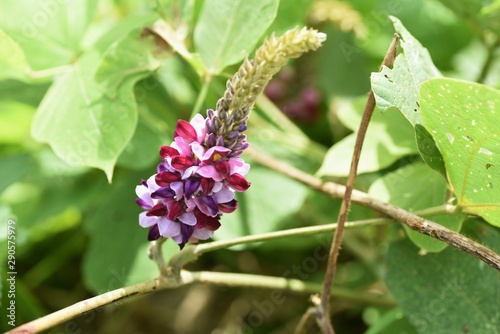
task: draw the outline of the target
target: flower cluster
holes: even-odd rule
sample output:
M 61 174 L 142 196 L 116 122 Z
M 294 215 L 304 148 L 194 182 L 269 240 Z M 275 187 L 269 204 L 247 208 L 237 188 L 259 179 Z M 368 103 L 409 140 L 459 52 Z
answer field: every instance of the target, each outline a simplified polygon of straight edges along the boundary
M 138 197 L 136 201 L 145 211 L 139 214 L 139 222 L 142 227 L 149 228 L 148 240 L 156 240 L 161 236 L 166 238 L 171 237 L 182 249 L 188 241 L 195 242 L 200 239 L 204 240 L 210 238 L 215 230 L 220 227 L 219 219 L 223 213 L 232 213 L 237 207 L 237 202 L 234 198 L 236 192 L 245 191 L 251 184 L 243 177 L 249 171 L 249 165 L 243 161 L 235 151 L 225 146 L 222 138 L 213 138 L 213 133 L 206 133 L 211 126 L 209 118 L 205 119 L 198 114 L 189 122 L 179 119 L 174 134 L 174 140 L 170 146 L 161 146 L 160 151 L 162 162 L 158 165 L 157 173 L 135 188 Z M 244 138 L 239 147 L 249 146 Z
M 157 173 L 136 187 L 137 202 L 145 211 L 139 215 L 140 226 L 150 228 L 148 240 L 155 240 L 160 237 L 171 238 L 182 248 L 189 241 L 195 242 L 199 239 L 208 239 L 220 226 L 220 218 L 223 213 L 233 212 L 236 208 L 235 192 L 245 191 L 251 185 L 244 177 L 250 168 L 239 156 L 248 146 L 245 133 L 249 113 L 257 99 L 271 79 L 290 58 L 296 58 L 306 52 L 319 48 L 327 36 L 312 29 L 296 29 L 288 31 L 280 37 L 271 36 L 256 52 L 253 61 L 247 58 L 233 77 L 227 81 L 225 94 L 218 101 L 215 110 L 208 110 L 206 120 L 200 115 L 196 115 L 191 122 L 178 121 L 174 135 L 174 142 L 169 146 L 161 146 L 160 155 L 163 160 L 158 166 Z

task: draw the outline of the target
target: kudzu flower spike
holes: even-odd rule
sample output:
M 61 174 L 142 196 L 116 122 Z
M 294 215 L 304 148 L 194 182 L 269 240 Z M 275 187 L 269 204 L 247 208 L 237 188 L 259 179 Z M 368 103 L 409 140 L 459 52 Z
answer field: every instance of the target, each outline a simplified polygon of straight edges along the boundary
M 325 35 L 314 30 L 304 28 L 289 31 L 279 38 L 271 37 L 256 52 L 254 61 L 246 59 L 232 79 L 227 82 L 227 89 L 223 97 L 218 101 L 216 110 L 207 110 L 207 119 L 198 114 L 190 121 L 178 120 L 171 145 L 159 148 L 162 161 L 158 166 L 156 173 L 136 187 L 137 202 L 145 211 L 139 214 L 139 225 L 149 229 L 148 240 L 155 240 L 161 237 L 172 238 L 182 249 L 186 243 L 210 238 L 220 226 L 220 217 L 225 213 L 232 213 L 237 207 L 234 193 L 246 191 L 251 184 L 244 177 L 251 167 L 240 158 L 242 151 L 248 147 L 245 133 L 248 116 L 258 95 L 261 94 L 273 75 L 286 63 L 287 59 L 299 57 L 304 52 L 317 49 L 325 39 Z

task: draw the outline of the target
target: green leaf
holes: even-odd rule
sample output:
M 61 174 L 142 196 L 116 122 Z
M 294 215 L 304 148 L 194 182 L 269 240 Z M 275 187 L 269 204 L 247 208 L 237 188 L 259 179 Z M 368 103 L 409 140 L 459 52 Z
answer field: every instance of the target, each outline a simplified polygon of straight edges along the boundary
M 475 333 L 481 333 L 496 334 L 500 333 L 500 314 L 499 310 L 500 292 L 500 273 L 470 255 L 450 247 L 438 254 L 419 255 L 418 249 L 405 240 L 390 244 L 386 260 L 387 265 L 386 284 L 408 319 L 417 331 L 422 334 Z M 478 231 L 483 230 L 483 234 L 494 234 L 497 241 L 500 237 L 500 233 L 491 227 L 476 225 Z M 476 231 L 474 238 L 478 237 Z
M 422 123 L 420 112 L 420 106 L 418 101 L 420 85 L 426 80 L 437 77 L 441 77 L 440 73 L 434 65 L 427 49 L 422 46 L 406 29 L 397 18 L 391 17 L 396 31 L 401 37 L 401 46 L 404 52 L 397 56 L 392 69 L 383 66 L 382 72 L 372 73 L 371 78 L 372 89 L 376 100 L 377 106 L 383 111 L 391 107 L 395 107 L 400 110 L 403 114 L 414 127 Z M 429 141 L 429 137 L 422 128 L 415 129 L 418 150 L 424 161 L 432 168 L 440 172 L 444 170 L 441 157 L 433 142 Z
M 141 30 L 134 30 L 119 40 L 110 45 L 104 54 L 95 77 L 97 82 L 101 83 L 111 97 L 116 97 L 118 88 L 130 77 L 136 75 L 142 76 L 146 73 L 158 68 L 162 65 L 164 59 L 169 56 L 166 50 L 162 49 L 154 44 L 153 36 L 143 36 Z M 149 19 L 152 23 L 153 18 Z M 147 50 L 150 52 L 143 52 Z
M 16 42 L 2 30 L 0 28 L 0 80 L 8 78 L 12 78 L 21 80 L 24 79 L 24 73 L 28 66 L 24 52 Z
M 169 144 L 170 142 L 167 138 L 166 134 L 161 133 L 147 120 L 143 118 L 140 118 L 134 135 L 129 143 L 119 158 L 117 164 L 125 167 L 137 169 L 142 169 L 150 166 L 156 162 L 160 163 L 159 150 L 160 146 Z
M 317 59 L 316 64 L 312 63 L 310 67 L 314 66 L 314 71 L 318 76 L 318 87 L 325 91 L 328 97 L 339 96 L 356 96 L 366 93 L 370 88 L 366 79 L 370 74 L 374 67 L 370 67 L 370 60 L 366 53 L 359 47 L 352 33 L 343 32 L 332 26 L 326 26 L 324 30 L 328 37 L 321 49 L 316 55 Z
M 22 144 L 30 138 L 30 127 L 33 116 L 35 112 L 35 108 L 33 106 L 15 101 L 9 100 L 0 100 L 0 143 L 5 144 Z
M 401 111 L 412 125 L 422 124 L 418 102 L 419 88 L 422 82 L 431 78 L 440 77 L 440 73 L 434 65 L 428 52 L 405 28 L 397 18 L 391 16 L 396 32 L 401 36 L 401 46 L 404 52 L 397 57 L 391 70 L 385 66 L 381 72 L 372 73 L 371 80 L 372 87 L 378 107 L 383 111 L 391 107 L 396 107 Z
M 222 215 L 221 226 L 213 236 L 218 239 L 228 239 L 241 236 L 264 233 L 281 229 L 286 228 L 288 219 L 300 210 L 300 207 L 307 195 L 307 188 L 301 184 L 280 174 L 262 167 L 253 165 L 246 179 L 252 182 L 251 187 L 244 193 L 238 193 L 239 207 L 234 213 Z
M 253 1 L 237 0 L 230 1 L 220 0 L 205 1 L 199 20 L 194 32 L 194 41 L 196 49 L 199 53 L 209 72 L 216 74 L 221 72 L 227 66 L 239 62 L 252 51 L 259 39 L 275 18 L 279 4 L 279 0 L 257 0 Z
M 325 147 L 312 140 L 306 135 L 289 119 L 273 103 L 263 96 L 257 98 L 257 107 L 248 121 L 248 128 L 247 132 L 248 140 L 257 150 L 262 151 L 280 160 L 285 161 L 302 170 L 309 173 L 314 173 L 320 166 L 323 160 L 326 151 Z
M 276 18 L 271 25 L 268 30 L 269 35 L 274 33 L 278 36 L 283 34 L 288 30 L 295 28 L 297 26 L 303 26 L 307 21 L 308 16 L 310 11 L 310 7 L 314 0 L 296 0 L 294 1 L 280 1 L 279 6 L 277 13 Z
M 82 56 L 69 73 L 65 74 L 55 82 L 40 105 L 34 118 L 32 132 L 34 138 L 41 141 L 48 142 L 59 157 L 72 165 L 95 167 L 104 170 L 110 182 L 114 166 L 119 156 L 133 136 L 137 122 L 137 107 L 132 90 L 136 82 L 149 74 L 161 64 L 152 55 L 154 48 L 151 41 L 140 39 L 137 31 L 132 31 L 127 37 L 110 46 L 101 63 L 99 53 L 90 51 Z
M 421 163 L 413 163 L 405 166 L 376 180 L 369 189 L 369 194 L 376 198 L 393 204 L 410 211 L 416 211 L 446 204 L 447 186 L 446 181 L 438 174 L 430 169 L 425 165 Z M 419 247 L 429 252 L 438 252 L 447 247 L 447 244 L 435 239 L 412 230 L 405 225 L 403 225 L 409 238 Z M 425 217 L 455 231 L 460 231 L 465 215 L 461 214 L 457 215 L 442 214 Z
M 446 176 L 446 173 L 443 156 L 437 147 L 435 142 L 432 136 L 425 127 L 419 124 L 415 124 L 415 132 L 417 143 L 417 147 L 420 154 L 425 163 L 430 167 L 441 174 L 441 175 Z
M 49 143 L 56 154 L 63 160 L 75 166 L 87 166 L 94 167 L 104 170 L 110 182 L 116 160 L 132 137 L 136 126 L 137 118 L 137 112 L 135 103 L 132 93 L 132 89 L 138 78 L 133 78 L 126 81 L 120 88 L 116 99 L 112 99 L 106 96 L 92 78 L 99 62 L 99 53 L 88 53 L 73 67 L 71 71 L 60 77 L 52 86 L 40 105 L 34 117 L 32 128 L 32 134 L 35 139 Z
M 77 0 L 69 2 L 65 1 L 43 0 L 34 2 L 30 0 L 20 0 L 2 2 L 2 9 L 0 13 L 0 27 L 16 41 L 23 50 L 32 69 L 37 70 L 45 69 L 70 63 L 78 54 L 84 34 L 97 6 L 97 0 Z
M 0 175 L 9 176 L 0 178 L 0 194 L 10 185 L 20 180 L 31 171 L 35 170 L 35 165 L 33 160 L 31 156 L 27 153 L 23 153 L 14 155 L 2 156 L 0 159 Z
M 403 156 L 414 154 L 418 152 L 416 147 L 412 128 L 401 114 L 395 110 L 386 113 L 382 113 L 377 109 L 374 113 L 367 131 L 358 167 L 358 174 L 377 171 L 389 166 Z M 347 176 L 349 172 L 357 131 L 335 144 L 328 151 L 321 167 L 317 173 L 321 176 Z M 338 111 L 338 116 L 346 126 L 352 129 L 359 127 L 364 104 L 366 101 L 366 97 L 361 97 L 350 103 L 342 103 Z
M 437 145 L 443 156 L 449 179 L 459 205 L 465 212 L 480 215 L 491 224 L 500 226 L 500 180 L 498 172 L 500 165 L 500 128 L 497 123 L 500 112 L 500 92 L 490 87 L 474 83 L 443 78 L 430 80 L 422 85 L 420 93 L 421 98 L 422 116 L 426 127 L 431 133 L 435 140 Z
M 484 30 L 490 30 L 497 34 L 500 33 L 500 6 L 498 1 L 488 0 L 441 0 L 439 1 L 449 8 L 459 16 Z
M 417 333 L 414 328 L 410 324 L 400 308 L 396 308 L 389 311 L 382 316 L 379 321 L 370 327 L 364 334 L 379 334 L 396 333 L 413 334 Z

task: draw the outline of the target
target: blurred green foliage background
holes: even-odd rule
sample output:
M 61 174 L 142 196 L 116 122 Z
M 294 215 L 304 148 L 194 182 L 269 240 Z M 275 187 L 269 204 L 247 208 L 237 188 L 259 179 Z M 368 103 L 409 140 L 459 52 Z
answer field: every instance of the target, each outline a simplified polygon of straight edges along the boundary
M 135 203 L 135 185 L 155 171 L 159 145 L 169 145 L 177 119 L 189 119 L 203 85 L 200 75 L 207 72 L 206 55 L 219 47 L 208 43 L 198 25 L 205 24 L 203 10 L 209 1 L 81 0 L 71 2 L 60 0 L 0 2 L 0 66 L 0 235 L 1 273 L 6 276 L 7 220 L 16 221 L 16 321 L 18 325 L 97 294 L 155 277 L 158 271 L 147 257 L 147 231 L 140 228 L 136 217 L 141 210 Z M 397 16 L 408 30 L 428 49 L 436 66 L 447 76 L 474 81 L 478 80 L 498 88 L 500 64 L 493 51 L 498 45 L 498 1 L 377 0 L 325 1 L 276 1 L 257 1 L 253 6 L 270 7 L 269 26 L 263 35 L 278 34 L 296 26 L 313 26 L 329 36 L 322 48 L 291 63 L 275 77 L 251 114 L 248 133 L 251 145 L 314 175 L 319 170 L 328 149 L 356 129 L 342 115 L 338 112 L 361 104 L 370 88 L 370 73 L 376 71 L 395 31 L 387 15 Z M 308 305 L 308 296 L 284 293 L 283 298 L 269 304 L 271 291 L 207 286 L 189 286 L 101 308 L 48 332 L 59 333 L 291 333 Z M 415 333 L 423 331 L 405 317 L 384 284 L 385 258 L 390 243 L 403 235 L 401 227 L 391 225 L 346 232 L 336 283 L 343 295 L 336 298 L 333 310 L 337 333 Z M 253 183 L 249 192 L 240 198 L 241 210 L 224 218 L 223 225 L 214 238 L 220 239 L 309 225 L 334 223 L 341 203 L 317 193 L 294 181 L 255 164 L 247 178 Z M 214 252 L 189 265 L 189 269 L 238 272 L 291 277 L 321 283 L 326 260 L 321 255 L 330 239 L 326 236 L 288 239 Z M 416 149 L 396 154 L 385 166 L 362 171 L 356 187 L 365 191 L 378 178 L 417 160 Z M 85 138 L 71 131 L 89 111 L 88 100 L 100 122 L 110 113 L 114 116 L 108 120 L 111 135 L 94 151 L 98 138 L 90 131 Z M 225 88 L 225 82 L 236 70 L 243 55 L 217 69 L 200 110 L 212 109 Z M 177 29 L 192 59 L 181 55 L 149 30 L 142 30 L 160 17 Z M 377 217 L 375 212 L 354 205 L 348 220 Z M 491 236 L 499 230 L 474 220 L 466 229 L 475 235 L 487 228 Z M 390 246 L 400 252 L 414 250 L 414 245 L 399 242 Z M 2 313 L 8 300 L 6 280 L 2 279 Z M 250 29 L 265 30 L 267 22 L 250 22 Z M 177 251 L 177 246 L 169 241 L 164 250 L 168 256 Z M 346 175 L 325 172 L 331 179 L 342 182 Z M 349 165 L 350 146 L 338 165 Z M 382 299 L 364 299 L 366 292 L 378 294 Z M 445 250 L 448 257 L 462 256 L 451 250 Z M 2 314 L 0 329 L 9 329 Z M 491 62 L 488 72 L 482 73 L 484 62 Z M 398 262 L 393 252 L 387 263 Z M 262 30 L 254 40 L 260 44 Z M 274 19 L 272 6 L 278 6 Z

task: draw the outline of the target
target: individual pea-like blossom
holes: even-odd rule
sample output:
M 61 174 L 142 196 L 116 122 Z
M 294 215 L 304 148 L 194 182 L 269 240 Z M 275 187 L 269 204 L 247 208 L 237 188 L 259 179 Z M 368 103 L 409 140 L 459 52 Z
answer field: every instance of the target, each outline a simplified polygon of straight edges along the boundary
M 245 178 L 250 166 L 241 159 L 241 154 L 248 146 L 246 134 L 248 115 L 256 100 L 272 77 L 283 66 L 289 58 L 296 58 L 305 52 L 318 49 L 327 36 L 312 29 L 291 29 L 279 38 L 272 36 L 256 51 L 254 60 L 246 59 L 236 74 L 227 83 L 227 88 L 223 96 L 218 102 L 215 110 L 208 110 L 206 119 L 198 113 L 190 122 L 179 120 L 176 127 L 172 144 L 160 148 L 161 161 L 155 174 L 136 187 L 137 202 L 145 211 L 139 214 L 139 222 L 142 227 L 149 228 L 148 240 L 155 240 L 161 237 L 172 238 L 182 249 L 186 243 L 209 239 L 220 226 L 221 215 L 235 211 L 238 204 L 234 193 L 246 191 L 251 185 Z
M 174 134 L 174 140 L 170 146 L 163 146 L 159 149 L 162 161 L 157 168 L 158 172 L 135 188 L 138 197 L 136 201 L 145 211 L 139 214 L 139 222 L 142 227 L 149 228 L 148 240 L 155 240 L 160 237 L 171 238 L 182 248 L 189 241 L 195 242 L 200 239 L 204 240 L 210 238 L 220 226 L 220 218 L 223 213 L 232 213 L 237 207 L 234 193 L 247 190 L 250 184 L 244 177 L 249 169 L 249 164 L 245 163 L 239 156 L 229 156 L 232 150 L 221 145 L 215 145 L 209 148 L 204 144 L 207 136 L 206 129 L 206 120 L 198 113 L 190 123 L 183 120 L 178 121 Z

